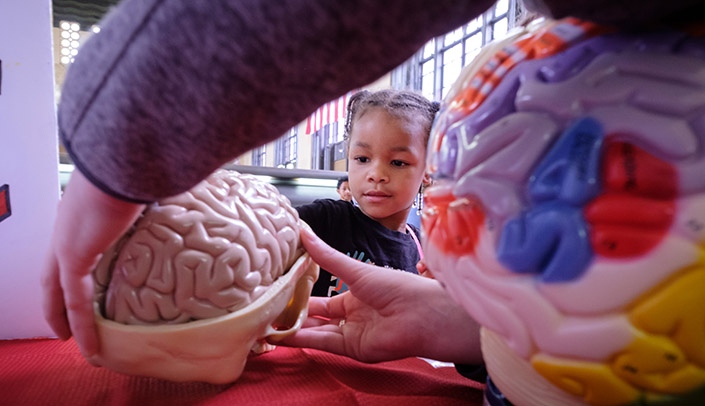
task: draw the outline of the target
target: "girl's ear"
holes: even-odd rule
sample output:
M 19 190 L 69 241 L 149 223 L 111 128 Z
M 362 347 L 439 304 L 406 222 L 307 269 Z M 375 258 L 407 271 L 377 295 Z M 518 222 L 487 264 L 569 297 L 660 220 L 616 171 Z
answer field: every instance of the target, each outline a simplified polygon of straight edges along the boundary
M 432 184 L 432 180 L 431 175 L 427 172 L 425 172 L 422 181 L 422 188 L 424 188 L 429 186 Z

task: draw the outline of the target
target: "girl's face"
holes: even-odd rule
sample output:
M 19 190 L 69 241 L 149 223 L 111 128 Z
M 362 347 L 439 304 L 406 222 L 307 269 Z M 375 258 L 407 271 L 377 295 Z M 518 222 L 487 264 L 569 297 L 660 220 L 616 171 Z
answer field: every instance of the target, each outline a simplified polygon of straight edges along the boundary
M 348 154 L 349 162 L 348 173 L 350 188 L 357 203 L 365 214 L 390 229 L 403 232 L 414 199 L 425 176 L 426 145 L 423 139 L 422 126 L 415 123 L 406 123 L 390 115 L 381 108 L 373 108 L 356 120 L 350 135 Z

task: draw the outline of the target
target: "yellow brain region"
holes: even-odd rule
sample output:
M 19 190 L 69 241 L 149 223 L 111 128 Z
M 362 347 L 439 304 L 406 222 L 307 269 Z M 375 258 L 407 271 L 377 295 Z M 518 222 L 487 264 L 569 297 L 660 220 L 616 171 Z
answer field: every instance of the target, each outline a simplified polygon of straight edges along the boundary
M 634 341 L 627 347 L 603 363 L 583 362 L 540 354 L 532 357 L 532 364 L 547 379 L 571 394 L 581 397 L 591 404 L 605 406 L 629 404 L 655 404 L 668 401 L 672 395 L 688 393 L 705 387 L 705 303 L 705 263 L 701 262 L 695 266 L 683 270 L 635 302 L 627 315 L 634 327 Z

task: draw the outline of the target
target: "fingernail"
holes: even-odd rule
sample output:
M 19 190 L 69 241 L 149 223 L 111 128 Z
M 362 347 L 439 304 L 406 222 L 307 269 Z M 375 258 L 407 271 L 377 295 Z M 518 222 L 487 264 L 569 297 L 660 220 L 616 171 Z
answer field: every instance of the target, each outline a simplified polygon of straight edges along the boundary
M 310 242 L 315 235 L 315 234 L 311 228 L 308 224 L 302 221 L 301 222 L 301 231 L 303 238 L 307 238 Z
M 312 234 L 313 234 L 313 231 L 310 226 L 305 221 L 301 220 L 300 222 L 302 230 L 307 233 Z

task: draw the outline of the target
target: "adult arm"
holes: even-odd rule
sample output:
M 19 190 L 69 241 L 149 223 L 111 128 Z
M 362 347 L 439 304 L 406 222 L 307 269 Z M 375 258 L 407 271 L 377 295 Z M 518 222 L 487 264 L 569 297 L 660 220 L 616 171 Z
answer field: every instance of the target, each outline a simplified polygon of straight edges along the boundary
M 101 32 L 86 42 L 68 72 L 59 107 L 59 133 L 68 152 L 83 175 L 104 192 L 125 200 L 144 202 L 183 192 L 224 163 L 254 147 L 277 138 L 321 104 L 357 87 L 370 83 L 407 59 L 430 38 L 447 32 L 481 14 L 494 0 L 440 0 L 430 3 L 424 0 L 356 1 L 302 0 L 271 1 L 261 0 L 124 0 L 102 23 Z

